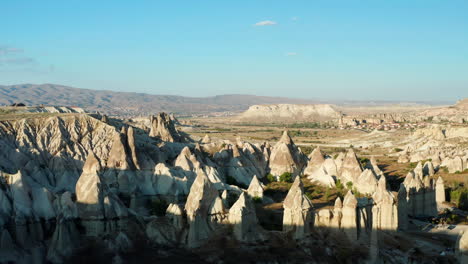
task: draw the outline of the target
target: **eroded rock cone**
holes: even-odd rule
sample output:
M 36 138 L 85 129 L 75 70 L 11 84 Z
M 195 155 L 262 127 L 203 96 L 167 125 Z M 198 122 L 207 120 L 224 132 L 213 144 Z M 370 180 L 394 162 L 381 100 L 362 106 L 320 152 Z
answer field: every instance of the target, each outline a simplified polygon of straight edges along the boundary
M 384 175 L 379 180 L 377 188 L 375 192 L 372 196 L 374 203 L 372 210 L 372 225 L 373 229 L 384 230 L 392 230 L 396 231 L 398 227 L 398 217 L 397 202 L 395 198 L 391 192 L 387 190 L 386 185 L 386 179 Z
M 426 175 L 433 176 L 435 174 L 435 170 L 432 162 L 431 161 L 427 161 L 424 163 L 423 170 L 423 174 Z
M 111 191 L 105 182 L 103 182 L 99 174 L 101 168 L 97 159 L 93 153 L 90 153 L 83 169 L 83 173 L 78 180 L 76 188 L 78 214 L 81 219 L 87 235 L 94 236 L 98 236 L 110 231 L 109 227 L 105 226 L 108 224 L 105 220 L 126 218 L 128 216 L 128 212 L 125 206 L 120 200 L 116 194 Z
M 383 173 L 378 166 L 377 162 L 374 156 L 372 156 L 369 162 L 366 164 L 366 168 L 371 170 L 378 179 L 383 175 Z
M 405 187 L 403 183 L 400 186 L 398 193 L 397 200 L 398 198 L 398 207 L 397 205 L 398 213 L 398 229 L 401 230 L 407 230 L 408 224 L 408 209 L 407 192 Z
M 233 225 L 233 233 L 236 239 L 240 241 L 247 242 L 253 242 L 257 241 L 261 239 L 261 231 L 259 227 L 254 204 L 251 197 L 242 192 L 238 199 L 230 209 L 228 219 L 230 224 Z
M 441 204 L 445 202 L 446 200 L 445 192 L 445 188 L 444 181 L 442 177 L 439 177 L 436 182 L 436 191 L 435 189 L 436 195 L 436 202 L 439 204 Z
M 342 182 L 342 183 L 346 184 L 348 182 L 354 182 L 361 175 L 362 171 L 363 171 L 360 163 L 353 149 L 349 149 L 345 156 L 340 168 L 339 172 L 339 176 Z
M 302 182 L 301 183 L 300 177 L 296 177 L 294 182 L 291 187 L 284 201 L 283 206 L 284 210 L 283 221 L 283 231 L 292 232 L 295 239 L 301 239 L 309 235 L 311 230 L 313 226 L 313 207 L 312 203 L 306 195 L 305 195 Z
M 252 198 L 257 197 L 261 199 L 263 196 L 264 189 L 262 185 L 259 181 L 257 177 L 254 175 L 250 184 L 247 190 L 248 195 Z
M 308 157 L 309 159 L 307 166 L 304 171 L 304 174 L 307 175 L 312 175 L 316 170 L 320 169 L 325 160 L 322 152 L 321 151 L 320 147 L 316 147 Z
M 206 134 L 202 140 L 201 141 L 202 144 L 210 144 L 211 142 L 211 137 L 210 139 L 209 135 Z
M 83 168 L 83 171 L 76 185 L 76 194 L 77 202 L 79 210 L 79 214 L 81 218 L 86 218 L 91 217 L 102 218 L 103 216 L 102 212 L 103 212 L 102 204 L 100 202 L 102 198 L 102 188 L 101 180 L 98 173 L 101 169 L 100 164 L 95 155 L 91 152 L 88 156 Z
M 219 218 L 224 212 L 224 207 L 221 199 L 219 198 L 217 190 L 204 173 L 199 173 L 191 187 L 185 206 L 189 228 L 187 243 L 187 247 L 194 248 L 200 246 L 209 239 L 217 226 Z
M 176 168 L 180 168 L 186 171 L 194 171 L 194 170 L 202 167 L 202 164 L 197 158 L 190 150 L 187 146 L 183 148 L 181 152 L 177 157 L 175 161 L 174 165 Z
M 361 174 L 355 181 L 353 185 L 360 193 L 367 194 L 373 194 L 377 189 L 378 182 L 376 177 L 374 173 L 371 169 L 365 169 Z
M 341 223 L 343 215 L 342 211 L 343 205 L 341 200 L 340 197 L 337 197 L 335 201 L 333 212 L 333 218 L 331 223 L 332 227 L 337 228 L 341 228 Z
M 281 138 L 273 148 L 271 151 L 269 162 L 270 172 L 273 175 L 277 177 L 285 172 L 293 173 L 291 174 L 298 175 L 302 170 L 306 163 L 306 157 L 294 143 L 286 131 L 285 130 Z
M 341 227 L 345 232 L 351 241 L 356 241 L 357 239 L 358 226 L 357 225 L 357 211 L 358 201 L 350 189 L 344 198 L 342 210 L 342 214 Z

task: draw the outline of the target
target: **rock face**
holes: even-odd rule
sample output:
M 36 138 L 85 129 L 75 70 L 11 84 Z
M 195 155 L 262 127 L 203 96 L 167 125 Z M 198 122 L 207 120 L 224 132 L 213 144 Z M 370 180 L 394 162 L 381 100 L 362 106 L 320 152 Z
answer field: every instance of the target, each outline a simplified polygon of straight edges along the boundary
M 295 175 L 299 175 L 305 165 L 306 161 L 306 157 L 294 143 L 286 131 L 285 130 L 281 138 L 273 148 L 271 151 L 269 162 L 270 172 L 273 175 L 277 177 L 285 172 L 293 173 L 291 174 Z
M 261 231 L 257 223 L 257 218 L 254 205 L 250 197 L 243 191 L 239 198 L 230 209 L 229 212 L 228 220 L 231 225 L 233 225 L 233 230 L 234 236 L 237 240 L 245 242 L 252 242 L 257 241 L 261 239 Z
M 283 206 L 284 210 L 283 221 L 283 231 L 292 232 L 295 239 L 301 239 L 307 236 L 313 226 L 313 205 L 304 192 L 302 183 L 300 177 L 296 177 L 294 182 L 289 191 L 284 201 Z
M 305 120 L 309 122 L 314 121 L 327 121 L 340 119 L 341 115 L 340 112 L 334 109 L 332 105 L 321 104 L 315 105 L 305 105 L 283 104 L 276 105 L 256 105 L 250 106 L 248 110 L 241 114 L 239 118 L 246 120 L 252 120 L 268 122 L 272 122 L 298 120 Z
M 442 177 L 439 177 L 436 182 L 436 188 L 435 193 L 436 191 L 436 202 L 439 204 L 444 203 L 446 200 L 445 192 L 445 188 L 444 181 Z
M 185 207 L 189 228 L 187 242 L 187 246 L 191 248 L 199 247 L 210 238 L 219 223 L 223 222 L 225 212 L 222 200 L 219 196 L 218 191 L 210 181 L 206 175 L 200 173 L 195 180 L 190 189 Z

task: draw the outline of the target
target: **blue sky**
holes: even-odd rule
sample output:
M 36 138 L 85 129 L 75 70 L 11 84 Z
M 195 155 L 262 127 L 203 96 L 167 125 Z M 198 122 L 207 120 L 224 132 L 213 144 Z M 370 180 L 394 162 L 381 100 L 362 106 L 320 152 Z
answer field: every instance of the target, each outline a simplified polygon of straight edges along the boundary
M 224 94 L 250 94 L 304 98 L 382 100 L 454 100 L 468 96 L 468 0 L 372 0 L 240 1 L 176 1 L 73 1 L 6 1 L 0 1 L 1 18 L 0 35 L 0 84 L 37 83 L 54 83 L 83 88 L 195 96 L 204 96 Z

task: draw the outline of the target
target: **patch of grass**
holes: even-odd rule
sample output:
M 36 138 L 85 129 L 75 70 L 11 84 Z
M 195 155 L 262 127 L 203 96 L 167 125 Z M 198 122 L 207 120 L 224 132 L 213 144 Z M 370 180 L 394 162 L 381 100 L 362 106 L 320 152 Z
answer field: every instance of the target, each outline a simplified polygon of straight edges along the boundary
M 365 157 L 360 157 L 362 158 L 359 158 L 361 165 L 364 166 L 369 162 L 369 159 Z
M 255 203 L 261 204 L 262 202 L 262 198 L 257 196 L 256 196 L 252 198 L 252 201 Z
M 285 173 L 281 174 L 279 178 L 280 182 L 285 182 L 292 183 L 293 181 L 292 173 L 288 172 L 283 172 Z

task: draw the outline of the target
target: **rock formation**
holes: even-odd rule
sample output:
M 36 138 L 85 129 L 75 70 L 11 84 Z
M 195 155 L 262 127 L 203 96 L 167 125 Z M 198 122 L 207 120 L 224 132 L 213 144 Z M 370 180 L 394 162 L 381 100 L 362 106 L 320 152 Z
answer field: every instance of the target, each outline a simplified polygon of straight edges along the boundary
M 344 198 L 342 209 L 342 217 L 340 227 L 344 230 L 348 237 L 352 241 L 356 241 L 358 237 L 357 235 L 358 229 L 357 212 L 358 202 L 352 191 L 348 191 L 348 192 Z
M 386 181 L 385 176 L 382 176 L 379 181 L 376 192 L 372 196 L 374 204 L 372 211 L 372 228 L 380 230 L 390 230 L 395 231 L 399 228 L 399 223 L 397 201 L 391 192 L 387 190 Z
M 271 153 L 269 161 L 270 173 L 275 176 L 279 176 L 285 172 L 293 173 L 291 174 L 295 175 L 299 175 L 304 167 L 306 160 L 305 156 L 300 150 L 294 143 L 286 131 L 285 130 L 281 138 L 273 148 L 271 151 Z
M 377 178 L 378 180 L 383 174 L 383 173 L 378 166 L 377 162 L 374 156 L 373 155 L 369 161 L 366 165 L 366 169 L 368 169 L 372 170 L 372 171 Z
M 250 106 L 248 110 L 241 114 L 240 118 L 244 120 L 254 120 L 257 122 L 261 121 L 266 122 L 273 122 L 284 121 L 289 122 L 292 120 L 302 120 L 310 122 L 315 121 L 325 121 L 336 120 L 340 118 L 342 114 L 331 105 L 324 104 L 310 105 L 282 104 L 275 105 L 256 105 Z
M 195 180 L 190 189 L 185 206 L 189 227 L 187 242 L 187 246 L 191 248 L 198 247 L 208 240 L 213 233 L 219 223 L 221 223 L 224 219 L 224 206 L 216 188 L 214 186 L 209 180 L 207 176 L 201 173 L 200 172 Z
M 238 199 L 234 204 L 229 210 L 228 222 L 233 226 L 233 233 L 235 238 L 240 241 L 247 242 L 254 242 L 261 239 L 261 231 L 257 223 L 257 218 L 254 205 L 251 198 L 244 192 L 242 192 Z
M 345 184 L 348 182 L 354 182 L 361 174 L 363 170 L 361 165 L 357 158 L 357 157 L 353 149 L 349 149 L 344 158 L 339 170 L 339 179 L 340 177 L 342 183 Z
M 294 182 L 289 191 L 284 201 L 283 206 L 284 210 L 283 219 L 283 231 L 292 232 L 295 239 L 301 239 L 309 235 L 310 231 L 313 226 L 313 206 L 311 202 L 304 192 L 303 185 L 300 179 L 300 177 L 296 177 Z
M 254 176 L 247 190 L 247 194 L 252 198 L 256 197 L 261 198 L 263 198 L 263 193 L 264 189 L 262 185 L 256 176 Z
M 324 157 L 320 149 L 320 147 L 316 147 L 308 157 L 309 159 L 308 163 L 304 171 L 304 174 L 307 175 L 312 175 L 316 170 L 320 169 L 322 165 L 325 161 Z
M 464 232 L 460 234 L 457 240 L 456 246 L 455 251 L 456 249 L 456 256 L 460 264 L 461 263 L 467 263 L 468 261 L 468 231 L 464 231 Z
M 408 226 L 408 207 L 407 194 L 406 189 L 403 183 L 400 186 L 397 197 L 398 201 L 397 207 L 398 213 L 398 229 L 401 230 L 407 230 Z
M 323 186 L 330 187 L 334 187 L 335 185 L 335 181 L 332 175 L 328 174 L 328 173 L 324 166 L 322 165 L 321 167 L 316 170 L 315 170 L 307 177 L 310 181 Z
M 436 182 L 435 193 L 436 191 L 436 202 L 439 204 L 441 204 L 445 202 L 446 200 L 445 191 L 445 187 L 443 178 L 439 176 Z
M 184 140 L 183 136 L 179 133 L 175 127 L 174 122 L 170 118 L 170 116 L 165 113 L 160 113 L 155 117 L 150 115 L 150 120 L 151 126 L 149 135 L 152 137 L 159 137 L 161 140 L 169 142 L 180 142 Z
M 365 194 L 373 194 L 377 189 L 378 182 L 376 177 L 374 173 L 371 169 L 365 169 L 358 178 L 356 178 L 353 184 L 353 187 L 359 192 Z M 380 178 L 384 177 L 383 174 Z

